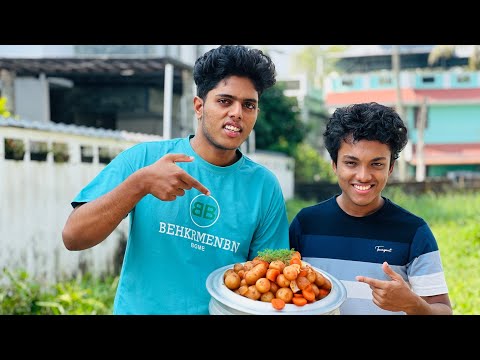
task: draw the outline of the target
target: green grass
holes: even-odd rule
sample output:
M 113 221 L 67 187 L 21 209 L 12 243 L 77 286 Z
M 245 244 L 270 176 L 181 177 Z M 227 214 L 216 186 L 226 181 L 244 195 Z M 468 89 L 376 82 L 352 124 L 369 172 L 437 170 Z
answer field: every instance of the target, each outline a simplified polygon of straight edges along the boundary
M 291 199 L 286 202 L 287 214 L 288 220 L 290 224 L 294 217 L 302 208 L 316 204 L 316 202 L 312 200 L 311 201 L 296 199 Z
M 440 251 L 454 314 L 480 314 L 480 278 L 479 274 L 480 254 L 480 192 L 474 192 L 439 194 L 429 193 L 423 195 L 413 196 L 406 195 L 399 190 L 395 189 L 391 191 L 385 191 L 384 195 L 411 212 L 423 218 L 430 226 L 437 240 Z M 301 208 L 314 204 L 314 201 L 289 200 L 287 204 L 288 218 L 290 222 Z

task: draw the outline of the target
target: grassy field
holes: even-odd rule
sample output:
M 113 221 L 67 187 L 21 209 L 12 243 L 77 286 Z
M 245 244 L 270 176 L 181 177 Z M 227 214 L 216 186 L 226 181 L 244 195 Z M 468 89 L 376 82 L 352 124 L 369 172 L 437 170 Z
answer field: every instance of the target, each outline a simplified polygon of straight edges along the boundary
M 426 220 L 430 226 L 437 240 L 440 251 L 454 314 L 461 314 L 465 315 L 480 314 L 480 193 L 456 193 L 436 195 L 432 193 L 418 196 L 408 196 L 399 191 L 385 191 L 385 195 L 398 204 Z M 287 202 L 288 219 L 291 221 L 295 215 L 302 207 L 314 204 L 313 201 L 292 200 Z

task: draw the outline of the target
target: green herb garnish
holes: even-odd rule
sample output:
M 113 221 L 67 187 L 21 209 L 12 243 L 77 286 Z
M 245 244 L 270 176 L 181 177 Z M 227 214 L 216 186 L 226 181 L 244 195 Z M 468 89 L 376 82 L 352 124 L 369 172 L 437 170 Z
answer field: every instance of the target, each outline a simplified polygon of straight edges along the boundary
M 270 249 L 266 249 L 258 252 L 258 257 L 265 261 L 270 262 L 277 260 L 281 260 L 282 261 L 286 264 L 288 264 L 295 250 L 294 248 L 290 249 L 275 249 L 277 250 Z

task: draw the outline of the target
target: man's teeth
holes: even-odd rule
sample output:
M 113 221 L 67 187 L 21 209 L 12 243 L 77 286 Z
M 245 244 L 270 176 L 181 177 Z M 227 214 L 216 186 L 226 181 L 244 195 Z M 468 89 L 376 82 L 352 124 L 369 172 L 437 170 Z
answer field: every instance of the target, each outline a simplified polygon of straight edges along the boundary
M 225 127 L 226 129 L 232 131 L 237 132 L 241 131 L 239 130 L 241 129 L 234 126 L 230 125 L 226 125 Z
M 354 185 L 353 185 L 356 189 L 364 191 L 365 190 L 369 190 L 367 189 L 371 188 L 371 185 L 364 186 Z

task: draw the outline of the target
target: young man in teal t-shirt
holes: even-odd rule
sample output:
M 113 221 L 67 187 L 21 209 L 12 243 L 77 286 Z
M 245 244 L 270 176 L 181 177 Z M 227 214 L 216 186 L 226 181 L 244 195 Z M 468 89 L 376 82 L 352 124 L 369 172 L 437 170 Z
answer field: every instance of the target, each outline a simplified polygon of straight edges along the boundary
M 137 144 L 121 153 L 98 174 L 72 201 L 73 210 L 62 233 L 64 244 L 68 250 L 81 250 L 90 248 L 105 240 L 125 217 L 129 215 L 130 231 L 114 305 L 114 314 L 208 314 L 209 295 L 205 285 L 208 275 L 217 268 L 255 258 L 259 250 L 270 248 L 288 248 L 288 223 L 283 195 L 278 181 L 272 172 L 243 155 L 239 149 L 254 127 L 259 111 L 258 103 L 261 93 L 275 83 L 275 68 L 270 58 L 259 50 L 238 46 L 225 45 L 209 51 L 196 61 L 193 74 L 198 91 L 193 104 L 199 124 L 194 135 L 183 138 Z

